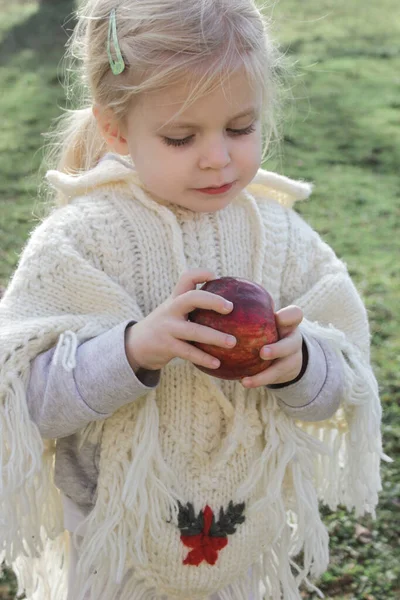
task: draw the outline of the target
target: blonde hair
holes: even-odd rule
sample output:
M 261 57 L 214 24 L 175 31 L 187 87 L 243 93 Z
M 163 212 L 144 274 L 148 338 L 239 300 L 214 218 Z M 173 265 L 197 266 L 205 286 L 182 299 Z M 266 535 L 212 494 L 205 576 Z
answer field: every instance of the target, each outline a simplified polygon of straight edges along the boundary
M 250 82 L 261 90 L 264 158 L 272 139 L 278 139 L 278 120 L 280 79 L 277 75 L 282 68 L 281 57 L 269 34 L 269 22 L 253 0 L 84 0 L 78 11 L 78 22 L 68 43 L 66 55 L 66 92 L 74 107 L 57 119 L 53 131 L 45 135 L 50 139 L 44 160 L 45 168 L 56 168 L 62 171 L 75 173 L 91 169 L 108 150 L 107 145 L 100 133 L 91 109 L 95 103 L 112 110 L 119 121 L 123 120 L 135 97 L 144 92 L 158 91 L 176 83 L 189 74 L 193 83 L 190 94 L 184 108 L 204 94 L 222 83 L 238 65 L 244 67 Z M 110 13 L 115 8 L 118 41 L 126 67 L 120 76 L 112 73 L 107 52 L 107 43 Z M 57 204 L 65 203 L 67 199 L 55 198 Z

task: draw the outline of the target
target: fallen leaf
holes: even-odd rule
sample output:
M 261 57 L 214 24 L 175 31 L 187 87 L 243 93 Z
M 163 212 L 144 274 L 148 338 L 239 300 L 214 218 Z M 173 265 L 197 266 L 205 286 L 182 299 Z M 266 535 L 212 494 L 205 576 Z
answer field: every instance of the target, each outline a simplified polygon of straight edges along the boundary
M 372 540 L 372 535 L 371 531 L 367 528 L 363 526 L 358 523 L 356 523 L 355 530 L 356 539 L 362 543 L 368 543 Z

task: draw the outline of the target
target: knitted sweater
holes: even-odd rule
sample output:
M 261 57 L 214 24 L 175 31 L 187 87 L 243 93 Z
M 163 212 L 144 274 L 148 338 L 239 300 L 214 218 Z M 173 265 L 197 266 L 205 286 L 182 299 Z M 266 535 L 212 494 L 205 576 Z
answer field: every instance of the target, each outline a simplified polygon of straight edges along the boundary
M 230 584 L 234 600 L 242 600 L 250 588 L 256 600 L 266 594 L 273 598 L 300 599 L 299 586 L 309 574 L 318 576 L 328 564 L 328 535 L 318 513 L 318 498 L 334 509 L 339 502 L 358 513 L 374 512 L 380 487 L 379 464 L 382 457 L 378 388 L 369 363 L 369 331 L 365 309 L 342 261 L 290 207 L 295 200 L 309 195 L 309 186 L 264 171 L 224 209 L 215 213 L 194 213 L 178 206 L 157 204 L 142 187 L 132 165 L 106 160 L 89 172 L 76 177 L 49 171 L 48 178 L 64 195 L 66 205 L 56 210 L 33 232 L 0 306 L 1 508 L 0 534 L 7 562 L 12 564 L 29 600 L 65 600 L 69 542 L 64 533 L 60 492 L 54 484 L 55 439 L 42 439 L 29 414 L 25 396 L 33 358 L 57 344 L 56 358 L 68 369 L 74 369 L 76 345 L 100 335 L 127 319 L 140 320 L 169 296 L 181 273 L 189 267 L 206 266 L 219 276 L 234 275 L 260 283 L 272 294 L 277 309 L 295 302 L 306 315 L 301 327 L 305 335 L 327 341 L 340 363 L 345 378 L 340 407 L 331 419 L 304 424 L 283 412 L 273 389 L 244 389 L 239 382 L 217 380 L 186 361 L 174 359 L 163 370 L 159 385 L 107 418 L 96 421 L 79 431 L 80 442 L 101 443 L 95 506 L 85 520 L 74 598 L 82 600 L 89 589 L 92 599 L 119 600 L 160 597 L 201 600 Z M 300 566 L 293 560 L 302 550 L 303 556 Z
M 55 484 L 63 492 L 64 523 L 66 530 L 73 531 L 94 506 L 101 444 L 86 443 L 78 449 L 79 437 L 78 431 L 92 421 L 109 417 L 123 405 L 137 400 L 160 381 L 160 371 L 145 370 L 136 376 L 128 362 L 125 351 L 125 330 L 135 322 L 127 320 L 106 332 L 79 345 L 76 352 L 76 367 L 71 371 L 65 370 L 62 364 L 54 361 L 55 347 L 41 354 L 32 362 L 27 399 L 30 414 L 43 438 L 58 438 L 55 459 Z M 343 375 L 340 363 L 327 342 L 304 336 L 307 353 L 307 365 L 302 376 L 292 383 L 274 387 L 276 396 L 281 407 L 287 414 L 308 421 L 317 421 L 329 418 L 337 410 L 343 386 Z

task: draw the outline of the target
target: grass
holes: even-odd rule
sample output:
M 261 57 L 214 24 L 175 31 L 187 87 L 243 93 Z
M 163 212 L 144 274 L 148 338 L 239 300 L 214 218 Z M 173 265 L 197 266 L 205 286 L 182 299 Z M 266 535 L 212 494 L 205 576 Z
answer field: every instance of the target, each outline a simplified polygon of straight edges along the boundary
M 400 7 L 398 0 L 362 3 L 358 0 L 283 0 L 272 9 L 274 28 L 289 61 L 296 64 L 296 75 L 289 83 L 293 101 L 287 105 L 282 154 L 268 161 L 266 168 L 315 183 L 315 191 L 310 201 L 300 204 L 299 210 L 347 264 L 369 312 L 372 340 L 372 359 L 379 382 L 384 409 L 383 433 L 386 452 L 394 458 L 399 454 L 400 420 L 400 331 L 397 317 L 400 301 L 400 185 L 398 174 L 400 159 Z M 64 105 L 63 92 L 59 82 L 59 64 L 71 22 L 62 27 L 73 7 L 71 0 L 44 3 L 26 2 L 6 3 L 0 0 L 0 111 L 4 116 L 0 141 L 0 286 L 6 286 L 29 232 L 36 224 L 36 192 L 43 140 L 41 136 Z M 397 538 L 400 503 L 400 476 L 398 464 L 394 462 L 382 466 L 383 486 L 376 521 L 366 516 L 357 520 L 341 509 L 333 513 L 322 507 L 324 518 L 331 535 L 331 565 L 319 583 L 327 598 L 333 600 L 392 600 L 400 598 L 400 555 Z M 0 581 L 0 600 L 16 597 L 12 573 L 8 571 Z M 314 599 L 315 595 L 304 592 L 304 598 Z

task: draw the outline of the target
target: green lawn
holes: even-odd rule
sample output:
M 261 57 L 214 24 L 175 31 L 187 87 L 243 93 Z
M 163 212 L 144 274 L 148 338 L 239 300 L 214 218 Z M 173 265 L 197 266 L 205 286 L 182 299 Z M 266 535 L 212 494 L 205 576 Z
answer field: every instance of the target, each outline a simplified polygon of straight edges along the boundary
M 372 329 L 372 355 L 384 406 L 384 439 L 386 452 L 395 458 L 399 452 L 400 412 L 400 325 L 397 317 L 400 305 L 400 44 L 400 5 L 398 0 L 283 0 L 272 10 L 276 35 L 283 45 L 289 63 L 296 65 L 296 75 L 286 84 L 292 100 L 286 105 L 285 140 L 280 152 L 266 163 L 265 168 L 314 182 L 315 190 L 311 200 L 300 205 L 299 210 L 345 261 L 367 305 Z M 55 0 L 42 3 L 0 0 L 0 112 L 3 116 L 0 138 L 0 286 L 5 287 L 29 232 L 35 226 L 40 209 L 35 199 L 44 133 L 65 104 L 59 78 L 63 47 L 73 23 L 68 18 L 73 7 L 72 0 Z M 331 534 L 331 566 L 319 584 L 329 599 L 387 600 L 400 598 L 400 552 L 397 538 L 400 502 L 400 476 L 398 462 L 383 465 L 383 489 L 376 522 L 367 517 L 357 520 L 343 510 L 333 513 L 323 508 L 324 517 Z M 7 571 L 0 583 L 0 600 L 14 598 L 12 575 Z M 304 598 L 316 598 L 305 592 Z

